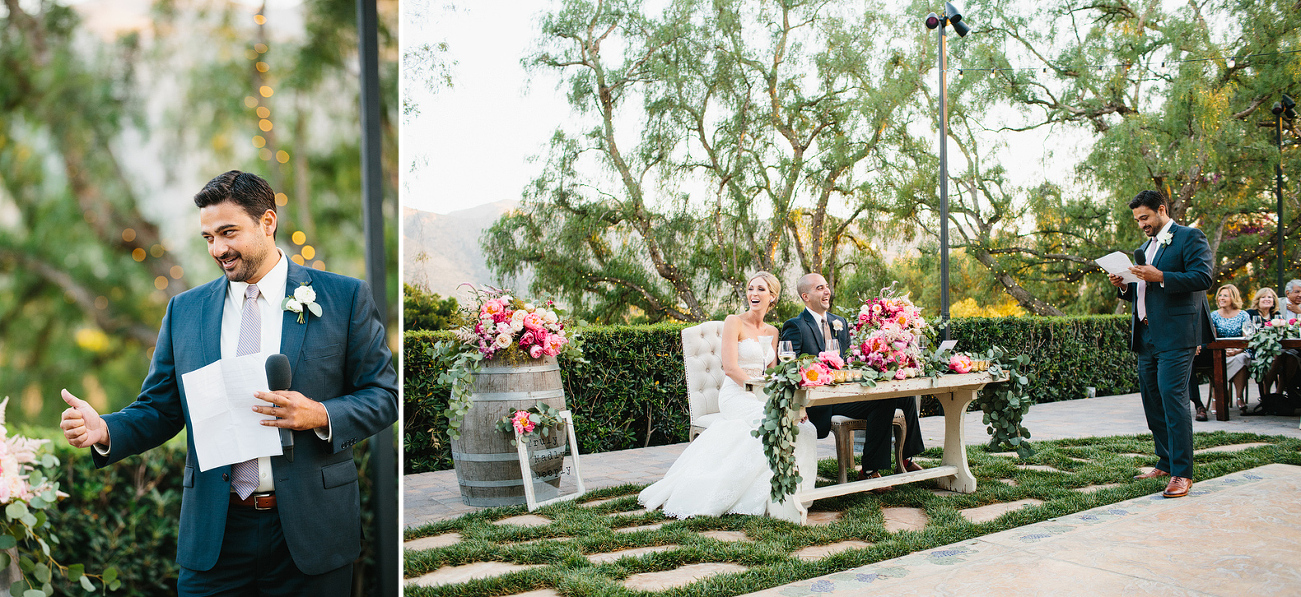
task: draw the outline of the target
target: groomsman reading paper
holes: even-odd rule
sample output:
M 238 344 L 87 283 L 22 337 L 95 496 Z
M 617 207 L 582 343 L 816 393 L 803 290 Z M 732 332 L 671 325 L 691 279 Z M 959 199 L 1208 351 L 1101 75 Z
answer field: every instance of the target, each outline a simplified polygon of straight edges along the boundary
M 156 447 L 188 428 L 177 555 L 179 595 L 350 595 L 353 563 L 361 549 L 359 486 L 351 448 L 358 442 L 391 426 L 397 415 L 396 377 L 379 314 L 364 281 L 293 265 L 273 242 L 278 224 L 273 191 L 263 178 L 233 170 L 214 178 L 195 197 L 202 235 L 224 276 L 172 298 L 163 319 L 147 377 L 136 401 L 117 413 L 102 415 L 64 389 L 63 396 L 69 406 L 60 425 L 73 447 L 91 447 L 96 465 L 101 467 Z M 251 410 L 262 415 L 261 424 L 292 432 L 293 455 L 261 457 L 215 467 L 196 456 L 194 410 L 181 376 L 218 361 L 256 353 L 284 354 L 291 364 L 292 380 L 285 389 L 256 392 Z
M 837 415 L 866 420 L 866 432 L 859 480 L 882 477 L 881 471 L 891 470 L 891 452 L 892 424 L 896 407 L 902 409 L 906 418 L 907 433 L 904 443 L 904 469 L 910 471 L 922 470 L 910 458 L 924 450 L 919 428 L 915 396 L 893 399 L 845 403 L 828 406 L 815 406 L 807 409 L 808 418 L 816 427 L 820 440 L 830 433 L 832 416 Z M 837 339 L 842 358 L 848 354 L 850 343 L 848 321 L 828 311 L 832 293 L 824 277 L 818 274 L 807 274 L 798 280 L 796 290 L 807 309 L 797 316 L 785 322 L 780 333 L 780 340 L 792 342 L 793 349 L 799 354 L 818 354 L 826 349 L 826 337 Z
M 1211 338 L 1209 330 L 1210 322 L 1204 309 L 1205 293 L 1210 288 L 1212 252 L 1201 230 L 1176 224 L 1169 216 L 1164 196 L 1157 191 L 1141 191 L 1129 204 L 1135 221 L 1149 239 L 1133 253 L 1135 266 L 1129 269 L 1141 281 L 1127 284 L 1117 275 L 1109 275 L 1110 282 L 1118 288 L 1120 298 L 1134 303 L 1131 325 L 1131 349 L 1137 353 L 1139 385 L 1148 425 L 1153 434 L 1158 462 L 1154 470 L 1135 479 L 1171 476 L 1163 495 L 1168 498 L 1184 497 L 1189 492 L 1193 478 L 1192 418 L 1189 404 L 1188 385 L 1193 359 L 1198 346 Z

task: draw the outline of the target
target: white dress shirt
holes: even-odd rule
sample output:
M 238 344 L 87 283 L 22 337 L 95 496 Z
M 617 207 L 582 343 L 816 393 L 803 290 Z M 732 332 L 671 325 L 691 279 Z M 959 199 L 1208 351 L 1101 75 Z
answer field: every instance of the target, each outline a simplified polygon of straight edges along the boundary
M 1172 217 L 1155 236 L 1151 238 L 1145 251 L 1145 264 L 1151 266 L 1160 245 L 1158 238 L 1169 230 L 1174 223 Z M 1147 316 L 1145 302 L 1146 286 L 1148 282 L 1141 280 L 1137 284 L 1137 298 L 1136 307 L 1137 315 L 1140 321 L 1146 320 Z
M 283 316 L 281 304 L 286 294 L 288 261 L 277 247 L 276 264 L 256 285 L 259 291 L 257 302 L 260 314 L 261 331 L 260 352 L 268 355 L 280 352 Z M 237 354 L 246 288 L 250 285 L 246 282 L 229 281 L 227 295 L 224 303 L 220 337 L 221 359 L 236 358 Z M 258 457 L 259 483 L 254 492 L 265 492 L 274 491 L 274 485 L 270 457 Z
M 815 319 L 815 329 L 817 329 L 820 335 L 826 335 L 822 333 L 824 320 L 826 320 L 827 325 L 827 329 L 831 329 L 831 324 L 827 314 L 820 315 L 814 312 L 810 309 L 806 307 L 806 311 Z M 826 345 L 826 341 L 828 338 L 824 337 L 824 346 Z

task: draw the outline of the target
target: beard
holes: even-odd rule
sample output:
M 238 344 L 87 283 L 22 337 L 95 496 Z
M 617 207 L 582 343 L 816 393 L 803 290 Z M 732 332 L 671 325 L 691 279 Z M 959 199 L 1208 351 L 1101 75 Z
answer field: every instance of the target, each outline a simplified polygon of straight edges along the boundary
M 229 281 L 246 282 L 259 271 L 267 256 L 266 251 L 244 253 L 232 250 L 228 250 L 227 252 L 215 258 L 219 266 L 222 266 L 222 261 L 237 259 L 233 268 L 229 270 L 222 268 L 223 273 Z

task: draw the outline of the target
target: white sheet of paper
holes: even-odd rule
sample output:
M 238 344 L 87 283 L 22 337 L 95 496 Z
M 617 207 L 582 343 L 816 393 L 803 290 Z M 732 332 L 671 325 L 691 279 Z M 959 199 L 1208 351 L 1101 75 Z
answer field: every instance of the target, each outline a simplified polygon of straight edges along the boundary
M 957 340 L 947 340 L 941 342 L 938 348 L 939 351 L 944 351 L 951 350 L 955 348 L 957 344 Z
M 1110 274 L 1115 275 L 1119 275 L 1125 283 L 1136 283 L 1140 281 L 1129 269 L 1133 264 L 1129 257 L 1125 252 L 1117 251 L 1095 260 L 1097 264 Z
M 252 410 L 253 405 L 267 405 L 253 395 L 256 391 L 268 391 L 269 386 L 265 371 L 266 354 L 253 354 L 229 359 L 223 359 L 181 376 L 192 425 L 190 432 L 193 438 L 200 471 L 245 461 L 256 457 L 280 455 L 282 450 L 278 428 L 260 425 L 259 421 L 270 418 Z

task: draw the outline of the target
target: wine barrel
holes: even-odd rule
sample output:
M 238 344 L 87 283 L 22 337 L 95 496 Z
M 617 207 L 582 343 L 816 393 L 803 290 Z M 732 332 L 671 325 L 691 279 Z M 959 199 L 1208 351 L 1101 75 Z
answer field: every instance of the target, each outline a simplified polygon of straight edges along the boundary
M 516 364 L 488 361 L 473 377 L 472 406 L 466 414 L 460 430 L 461 437 L 450 445 L 464 504 L 471 506 L 499 506 L 524 504 L 526 500 L 516 447 L 511 444 L 515 433 L 497 431 L 496 424 L 501 418 L 543 402 L 559 410 L 565 409 L 565 397 L 556 356 L 547 356 Z M 534 446 L 534 475 L 558 489 L 565 448 L 561 440 L 564 427 L 557 427 L 544 439 L 537 431 L 530 440 Z

